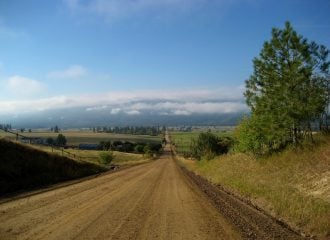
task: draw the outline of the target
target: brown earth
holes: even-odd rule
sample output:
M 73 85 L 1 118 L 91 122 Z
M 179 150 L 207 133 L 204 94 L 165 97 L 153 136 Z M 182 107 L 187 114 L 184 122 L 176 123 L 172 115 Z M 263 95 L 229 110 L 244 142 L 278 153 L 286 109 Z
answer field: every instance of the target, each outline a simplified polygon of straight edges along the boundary
M 234 198 L 210 193 L 212 189 L 182 171 L 172 158 L 168 146 L 162 157 L 156 161 L 84 181 L 79 183 L 0 204 L 0 239 L 159 239 L 283 239 L 298 239 L 297 235 L 263 214 Z M 219 196 L 220 200 L 213 200 Z

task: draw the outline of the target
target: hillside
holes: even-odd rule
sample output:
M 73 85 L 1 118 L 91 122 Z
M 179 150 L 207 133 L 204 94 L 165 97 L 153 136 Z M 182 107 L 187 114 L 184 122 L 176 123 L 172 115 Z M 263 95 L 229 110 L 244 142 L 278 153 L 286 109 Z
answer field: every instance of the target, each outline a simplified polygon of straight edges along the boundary
M 83 163 L 72 160 L 68 158 L 55 155 L 9 141 L 0 138 L 0 196 L 5 194 L 22 190 L 32 189 L 68 180 L 75 179 L 104 171 L 105 169 L 90 163 Z
M 265 210 L 273 216 L 286 222 L 294 228 L 299 229 L 306 233 L 319 236 L 321 239 L 330 237 L 330 137 L 320 136 L 315 136 L 317 144 L 306 144 L 300 149 L 288 149 L 281 153 L 259 159 L 252 156 L 240 153 L 233 153 L 221 156 L 209 161 L 195 161 L 186 159 L 179 157 L 179 162 L 189 169 L 213 182 L 238 195 L 250 200 L 253 204 Z

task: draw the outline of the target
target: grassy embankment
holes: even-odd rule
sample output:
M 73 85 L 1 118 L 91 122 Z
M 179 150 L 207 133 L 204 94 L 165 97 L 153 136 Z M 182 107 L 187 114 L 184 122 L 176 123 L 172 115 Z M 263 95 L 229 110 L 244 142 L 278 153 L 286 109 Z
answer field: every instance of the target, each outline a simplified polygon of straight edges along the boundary
M 22 144 L 4 140 L 3 138 L 11 140 L 15 140 L 15 135 L 6 132 L 0 131 L 0 196 L 6 193 L 37 188 L 51 184 L 68 180 L 79 178 L 107 170 L 103 165 L 99 163 L 99 156 L 102 151 L 71 149 L 65 149 L 64 152 L 60 149 L 39 145 Z M 161 137 L 118 134 L 100 133 L 77 131 L 65 131 L 61 133 L 66 136 L 69 145 L 78 145 L 81 143 L 98 143 L 101 141 L 112 141 L 119 140 L 121 141 L 159 143 Z M 114 160 L 110 163 L 119 166 L 134 165 L 144 163 L 152 160 L 140 154 L 136 154 L 119 152 L 114 152 Z M 45 132 L 36 132 L 28 133 L 21 134 L 28 137 L 48 138 L 49 137 L 56 138 L 59 133 Z
M 105 171 L 106 169 L 100 166 L 94 164 L 83 162 L 79 162 L 63 157 L 38 150 L 27 146 L 2 139 L 0 139 L 0 196 L 7 193 L 23 190 L 28 190 L 37 188 L 60 182 L 79 178 Z
M 134 165 L 144 163 L 150 161 L 151 159 L 146 157 L 142 154 L 129 153 L 113 151 L 114 160 L 110 163 L 119 166 L 130 165 Z M 73 158 L 83 161 L 88 162 L 99 165 L 99 154 L 104 151 L 93 150 L 89 150 L 69 149 L 65 149 L 64 156 L 69 155 L 66 153 L 70 153 L 69 157 L 76 156 Z M 62 155 L 62 151 L 59 149 L 52 149 L 51 147 L 45 146 L 41 146 L 37 145 L 39 146 L 33 146 L 33 147 L 47 152 L 52 153 L 59 155 Z
M 67 141 L 67 145 L 73 146 L 71 145 L 77 146 L 82 143 L 94 144 L 98 144 L 102 141 L 111 141 L 111 142 L 119 140 L 120 141 L 138 142 L 147 143 L 161 143 L 161 136 L 134 135 L 124 134 L 102 133 L 96 133 L 89 131 L 68 130 L 70 131 L 62 131 L 61 133 L 66 137 Z M 40 145 L 30 145 L 34 148 L 54 154 L 71 158 L 78 160 L 100 165 L 98 159 L 99 161 L 99 155 L 102 151 L 87 150 L 71 149 L 67 149 L 63 152 L 59 149 L 49 147 Z M 150 159 L 146 157 L 141 154 L 137 154 L 120 152 L 114 152 L 114 159 L 111 163 L 118 166 L 129 165 L 133 165 L 143 163 L 150 161 Z M 57 133 L 46 131 L 35 131 L 29 132 L 19 133 L 27 137 L 36 137 L 46 139 L 50 137 L 54 139 L 58 136 L 59 133 Z M 15 140 L 16 136 L 7 132 L 0 131 L 0 138 L 4 138 L 12 140 Z
M 248 199 L 274 216 L 283 220 L 296 228 L 302 229 L 306 232 L 325 238 L 330 237 L 330 137 L 316 136 L 317 140 L 317 145 L 307 144 L 301 149 L 288 149 L 281 153 L 273 155 L 267 158 L 257 159 L 246 154 L 238 153 L 233 153 L 221 156 L 209 161 L 203 160 L 199 162 L 178 157 L 180 163 L 189 169 L 206 178 L 214 183 L 220 184 L 229 190 Z M 178 144 L 178 134 L 174 133 L 171 138 Z M 181 142 L 186 142 L 190 140 L 186 139 L 185 141 L 181 140 Z

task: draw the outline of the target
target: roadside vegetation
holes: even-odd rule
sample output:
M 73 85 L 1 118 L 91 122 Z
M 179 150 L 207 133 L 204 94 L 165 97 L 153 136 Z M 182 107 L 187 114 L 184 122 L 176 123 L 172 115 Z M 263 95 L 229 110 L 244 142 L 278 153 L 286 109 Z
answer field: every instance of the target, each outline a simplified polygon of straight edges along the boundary
M 330 115 L 329 111 L 330 99 L 330 62 L 328 58 L 329 51 L 325 46 L 309 41 L 301 36 L 294 30 L 289 22 L 287 22 L 284 29 L 272 29 L 272 39 L 265 42 L 259 56 L 253 60 L 254 72 L 246 82 L 246 89 L 245 94 L 247 104 L 251 110 L 251 114 L 242 121 L 238 129 L 238 147 L 240 151 L 247 152 L 252 152 L 259 155 L 267 154 L 281 150 L 290 145 L 298 146 L 306 140 L 313 141 L 313 130 L 329 132 Z
M 78 162 L 71 159 L 42 151 L 27 146 L 2 139 L 0 139 L 0 196 L 7 193 L 25 190 L 29 190 L 69 180 L 75 179 L 105 171 L 106 169 L 97 165 L 85 162 Z
M 243 153 L 232 153 L 219 156 L 211 160 L 202 159 L 201 161 L 196 161 L 191 159 L 178 156 L 179 163 L 194 172 L 206 178 L 215 184 L 219 184 L 228 190 L 252 201 L 252 203 L 265 210 L 277 218 L 285 221 L 290 225 L 309 233 L 323 237 L 330 237 L 330 190 L 329 186 L 330 178 L 330 136 L 319 135 L 314 137 L 316 143 L 305 143 L 301 148 L 288 148 L 281 152 L 265 157 L 255 157 L 254 155 Z
M 187 157 L 191 157 L 192 155 L 191 149 L 192 147 L 193 142 L 198 140 L 200 134 L 203 133 L 210 132 L 217 137 L 224 138 L 232 138 L 233 136 L 233 129 L 231 128 L 227 128 L 223 130 L 211 130 L 207 129 L 203 130 L 178 131 L 172 131 L 170 132 L 171 142 L 175 147 L 175 151 L 178 153 Z
M 174 150 L 184 157 L 179 157 L 180 163 L 195 172 L 239 195 L 249 199 L 256 205 L 264 209 L 277 218 L 283 220 L 298 229 L 326 238 L 330 236 L 330 137 L 329 133 L 330 119 L 330 77 L 329 73 L 330 63 L 328 59 L 329 51 L 326 47 L 308 41 L 294 31 L 290 23 L 286 23 L 284 29 L 273 29 L 271 40 L 265 43 L 259 56 L 253 60 L 254 72 L 246 82 L 245 98 L 250 110 L 250 115 L 245 117 L 231 136 L 224 137 L 211 132 L 201 133 L 189 140 L 182 141 L 178 133 L 170 134 L 174 144 Z M 181 148 L 185 148 L 186 152 L 181 152 Z

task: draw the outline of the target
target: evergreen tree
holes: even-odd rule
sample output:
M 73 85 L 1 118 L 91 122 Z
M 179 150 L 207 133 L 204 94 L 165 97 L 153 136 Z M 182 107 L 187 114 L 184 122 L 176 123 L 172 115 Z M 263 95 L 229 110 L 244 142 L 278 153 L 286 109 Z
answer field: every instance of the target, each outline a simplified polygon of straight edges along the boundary
M 306 39 L 296 33 L 288 21 L 283 30 L 274 28 L 272 31 L 272 37 L 270 41 L 265 42 L 262 50 L 259 56 L 253 60 L 254 72 L 250 78 L 246 81 L 246 91 L 245 93 L 246 101 L 251 110 L 251 115 L 250 119 L 245 119 L 241 128 L 242 131 L 241 136 L 249 137 L 259 143 L 254 143 L 253 150 L 263 153 L 278 149 L 289 143 L 298 143 L 307 136 L 311 136 L 312 126 L 325 112 L 328 107 L 329 101 L 329 79 L 328 75 L 329 71 L 329 61 L 327 60 L 329 52 L 324 46 L 320 46 L 313 42 L 309 43 Z M 251 146 L 249 144 L 244 147 Z
M 58 146 L 62 146 L 62 147 L 66 145 L 67 141 L 66 137 L 62 134 L 60 134 L 57 136 L 56 143 Z

